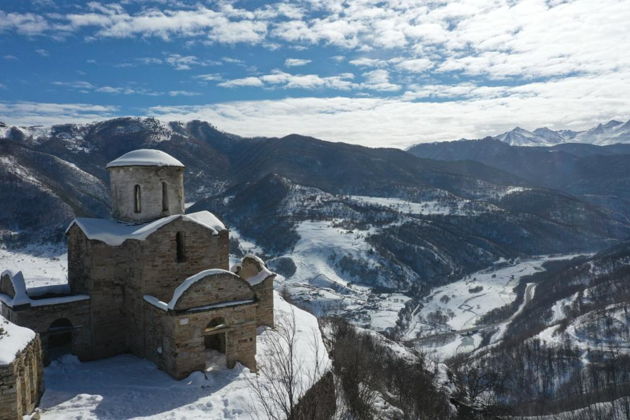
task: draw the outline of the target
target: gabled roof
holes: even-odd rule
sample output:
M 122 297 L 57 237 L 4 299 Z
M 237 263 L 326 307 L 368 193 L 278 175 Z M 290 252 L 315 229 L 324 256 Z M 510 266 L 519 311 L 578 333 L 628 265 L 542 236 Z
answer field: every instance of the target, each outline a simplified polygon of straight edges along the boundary
M 88 239 L 101 241 L 111 246 L 119 246 L 127 239 L 144 240 L 153 233 L 172 222 L 179 219 L 196 223 L 208 229 L 212 230 L 214 234 L 226 230 L 225 226 L 218 218 L 208 211 L 201 211 L 194 213 L 173 215 L 158 219 L 149 223 L 134 225 L 107 219 L 91 218 L 77 218 L 70 224 L 66 230 L 66 234 L 72 226 L 76 225 L 81 229 Z
M 138 149 L 129 152 L 108 163 L 105 168 L 128 166 L 160 166 L 185 167 L 181 162 L 170 155 L 162 151 L 153 149 Z

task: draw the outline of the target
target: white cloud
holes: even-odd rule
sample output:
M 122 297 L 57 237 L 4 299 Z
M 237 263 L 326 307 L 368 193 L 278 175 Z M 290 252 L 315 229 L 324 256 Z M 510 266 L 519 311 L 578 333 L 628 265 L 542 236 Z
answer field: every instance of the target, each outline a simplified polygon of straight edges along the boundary
M 532 83 L 520 86 L 506 86 L 495 88 L 466 84 L 455 87 L 447 85 L 433 85 L 424 93 L 450 91 L 447 96 L 468 97 L 449 101 L 432 101 L 417 102 L 401 99 L 335 97 L 329 98 L 290 98 L 278 100 L 243 101 L 201 106 L 151 108 L 148 113 L 164 119 L 182 120 L 193 119 L 207 120 L 227 131 L 246 136 L 282 136 L 295 132 L 324 139 L 350 142 L 373 146 L 405 147 L 423 141 L 453 140 L 460 138 L 479 138 L 500 133 L 519 125 L 531 129 L 543 126 L 556 128 L 585 129 L 612 118 L 626 121 L 630 116 L 630 79 L 628 75 L 610 74 L 603 78 L 577 76 L 546 83 Z M 488 89 L 497 91 L 488 93 Z
M 172 90 L 164 92 L 153 90 L 135 86 L 98 86 L 86 81 L 56 81 L 51 83 L 56 86 L 66 87 L 77 90 L 82 93 L 90 93 L 92 92 L 119 95 L 132 95 L 155 96 L 169 96 L 173 97 L 178 96 L 197 96 L 201 94 L 199 92 L 184 90 Z
M 167 63 L 174 67 L 177 70 L 190 70 L 192 65 L 198 65 L 199 63 L 197 57 L 193 56 L 182 56 L 178 54 L 173 54 L 166 58 Z
M 169 97 L 170 96 L 197 96 L 201 94 L 198 92 L 183 90 L 172 90 L 168 92 Z
M 309 59 L 305 59 L 287 58 L 284 63 L 285 66 L 289 67 L 302 66 L 310 63 L 312 61 Z
M 203 74 L 195 76 L 194 77 L 201 80 L 206 81 L 220 81 L 223 79 L 221 75 L 216 73 L 211 73 L 213 74 Z
M 364 74 L 366 80 L 365 85 L 369 89 L 381 91 L 396 91 L 401 89 L 401 86 L 390 82 L 389 75 L 388 71 L 383 69 L 379 69 L 364 73 Z
M 253 76 L 237 79 L 229 80 L 219 83 L 218 86 L 229 88 L 236 87 L 256 87 L 294 89 L 304 89 L 309 90 L 322 88 L 326 88 L 342 90 L 348 90 L 359 86 L 351 81 L 355 76 L 351 73 L 344 73 L 334 76 L 323 77 L 318 75 L 312 74 L 299 75 L 287 73 L 279 70 L 275 70 L 271 73 L 259 76 Z
M 362 57 L 363 58 L 354 59 L 349 61 L 349 63 L 356 66 L 367 67 L 380 67 L 385 66 L 387 65 L 387 61 L 385 60 Z
M 66 16 L 67 23 L 58 27 L 70 31 L 75 31 L 84 27 L 96 27 L 95 37 L 127 38 L 136 36 L 149 37 L 157 37 L 167 40 L 173 37 L 199 37 L 208 39 L 209 41 L 229 44 L 244 43 L 259 43 L 264 39 L 267 31 L 267 22 L 249 14 L 244 10 L 240 16 L 232 12 L 218 11 L 200 6 L 194 10 L 165 10 L 147 9 L 135 14 L 129 14 L 121 6 L 111 5 L 107 7 L 99 5 L 92 13 L 77 13 Z
M 55 81 L 51 84 L 58 86 L 71 87 L 69 88 L 78 89 L 91 90 L 96 88 L 94 85 L 89 82 L 85 81 L 72 81 L 68 82 L 62 81 Z
M 228 88 L 235 87 L 262 87 L 263 83 L 261 79 L 257 77 L 244 77 L 246 78 L 235 79 L 222 82 L 217 85 L 219 86 Z
M 47 20 L 42 16 L 31 13 L 7 13 L 1 10 L 0 11 L 0 33 L 8 31 L 28 36 L 34 36 L 43 34 L 49 30 L 50 26 Z
M 48 51 L 46 49 L 40 48 L 41 49 L 36 49 L 35 52 L 39 55 L 44 57 L 48 57 L 50 55 Z
M 146 60 L 145 64 L 165 64 L 182 71 L 217 64 L 192 48 L 208 48 L 206 44 L 251 44 L 284 49 L 277 57 L 296 55 L 310 57 L 305 51 L 317 44 L 336 54 L 325 61 L 331 68 L 353 56 L 349 63 L 365 71 L 361 76 L 341 73 L 337 75 L 299 74 L 251 68 L 247 54 L 220 59 L 222 63 L 238 65 L 231 81 L 211 73 L 195 77 L 225 87 L 248 86 L 269 89 L 337 89 L 348 93 L 346 98 L 299 98 L 260 102 L 241 102 L 197 108 L 179 108 L 172 113 L 206 113 L 241 134 L 240 123 L 254 134 L 265 122 L 277 136 L 285 123 L 288 130 L 353 142 L 403 144 L 418 140 L 483 136 L 517 125 L 533 127 L 550 124 L 578 128 L 614 117 L 622 119 L 630 107 L 630 53 L 630 38 L 627 33 L 630 11 L 626 0 L 579 0 L 565 1 L 527 0 L 455 0 L 431 2 L 404 0 L 349 0 L 342 2 L 327 0 L 306 0 L 294 2 L 265 3 L 257 8 L 239 8 L 237 2 L 227 1 L 189 5 L 172 2 L 135 8 L 125 5 L 94 3 L 69 15 L 0 12 L 0 35 L 13 32 L 30 38 L 41 35 L 62 36 L 79 32 L 91 40 L 106 37 L 129 38 L 185 38 L 185 47 L 177 53 Z M 151 94 L 168 96 L 174 90 L 162 92 L 143 91 L 135 85 L 104 86 L 83 82 L 62 82 L 66 88 L 116 94 Z M 295 115 L 281 110 L 294 106 L 302 111 Z M 355 99 L 350 97 L 365 94 L 387 96 Z M 226 117 L 225 109 L 241 117 Z M 277 121 L 271 111 L 280 112 Z M 15 58 L 5 54 L 4 60 Z
M 417 58 L 415 59 L 404 59 L 396 63 L 395 66 L 398 69 L 416 73 L 421 73 L 425 72 L 433 67 L 432 61 L 424 58 Z
M 50 125 L 62 123 L 80 123 L 106 119 L 115 116 L 118 111 L 118 107 L 79 103 L 60 104 L 56 103 L 28 102 L 24 101 L 22 102 L 0 102 L 0 113 L 5 119 L 5 123 L 17 125 Z

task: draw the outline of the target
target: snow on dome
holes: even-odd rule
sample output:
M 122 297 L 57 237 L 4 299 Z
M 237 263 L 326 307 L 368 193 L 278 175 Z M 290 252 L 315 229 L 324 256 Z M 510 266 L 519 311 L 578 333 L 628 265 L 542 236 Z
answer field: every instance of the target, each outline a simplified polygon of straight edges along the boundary
M 177 302 L 186 290 L 187 290 L 194 284 L 200 280 L 210 276 L 223 274 L 227 274 L 233 276 L 237 276 L 230 271 L 225 270 L 221 269 L 208 269 L 200 272 L 184 280 L 175 290 L 173 294 L 172 298 L 168 303 L 168 309 L 173 310 Z
M 12 363 L 15 359 L 16 354 L 25 348 L 36 336 L 35 332 L 29 329 L 15 325 L 0 315 L 0 366 L 8 365 Z
M 90 240 L 98 240 L 112 246 L 120 246 L 126 239 L 144 240 L 153 233 L 168 224 L 179 218 L 199 224 L 211 230 L 216 234 L 221 231 L 226 230 L 225 226 L 218 218 L 208 211 L 201 211 L 196 213 L 171 215 L 146 224 L 133 225 L 122 223 L 107 219 L 91 218 L 77 218 L 70 224 L 66 230 L 66 234 L 72 226 L 76 224 Z
M 128 166 L 161 166 L 184 167 L 184 166 L 181 162 L 170 155 L 162 151 L 153 149 L 137 149 L 124 154 L 106 165 L 106 168 Z

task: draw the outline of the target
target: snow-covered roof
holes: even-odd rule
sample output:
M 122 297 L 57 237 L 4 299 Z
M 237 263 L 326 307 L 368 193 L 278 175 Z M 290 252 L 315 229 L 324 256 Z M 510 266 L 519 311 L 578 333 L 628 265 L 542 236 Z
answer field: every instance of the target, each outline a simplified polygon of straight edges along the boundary
M 235 274 L 229 271 L 221 269 L 207 269 L 209 270 L 204 270 L 194 275 L 189 277 L 182 282 L 175 290 L 171 299 L 168 304 L 168 309 L 172 310 L 176 307 L 177 302 L 186 290 L 187 290 L 194 284 L 200 280 L 209 276 L 223 274 L 227 274 L 232 276 L 236 276 Z
M 4 330 L 4 334 L 0 332 L 0 365 L 7 365 L 13 362 L 15 359 L 16 354 L 26 347 L 36 336 L 35 332 L 29 329 L 15 325 L 0 315 L 0 331 Z
M 191 309 L 198 310 L 209 310 L 227 307 L 236 306 L 255 303 L 255 299 L 248 299 L 246 300 L 233 301 L 216 303 L 194 308 Z M 144 300 L 157 308 L 165 311 L 169 310 L 169 304 L 166 303 L 151 295 L 143 295 Z
M 9 270 L 5 270 L 0 274 L 0 278 L 8 276 L 13 286 L 15 294 L 11 299 L 10 306 L 17 306 L 27 304 L 31 301 L 28 295 L 23 275 L 21 271 L 15 272 Z M 7 295 L 0 294 L 3 297 Z M 2 299 L 5 301 L 6 299 Z
M 184 166 L 181 162 L 170 155 L 162 151 L 153 149 L 137 149 L 124 154 L 106 165 L 106 168 L 128 166 L 161 166 L 184 167 Z
M 62 285 L 48 286 L 35 288 L 32 297 L 29 293 L 30 289 L 26 288 L 24 277 L 21 271 L 15 272 L 9 270 L 5 270 L 0 274 L 0 278 L 8 275 L 16 295 L 12 297 L 0 292 L 0 301 L 12 308 L 23 305 L 28 305 L 35 307 L 61 304 L 91 299 L 90 296 L 83 294 L 51 297 L 47 298 L 33 299 L 35 297 L 40 296 L 49 292 L 58 292 L 62 290 L 70 290 Z
M 77 218 L 67 227 L 66 233 L 75 224 L 81 229 L 88 239 L 101 241 L 111 246 L 120 246 L 126 239 L 144 240 L 149 236 L 164 226 L 180 218 L 186 221 L 191 221 L 211 230 L 216 234 L 221 231 L 226 230 L 225 226 L 218 218 L 208 211 L 200 211 L 195 213 L 173 215 L 158 219 L 149 223 L 134 225 L 119 222 L 107 219 L 89 218 Z
M 255 255 L 251 254 L 247 254 L 242 260 L 242 261 L 248 258 L 255 260 L 259 265 L 262 269 L 257 274 L 248 278 L 242 277 L 242 273 L 240 271 L 242 267 L 242 262 L 234 265 L 231 269 L 232 272 L 236 273 L 247 281 L 250 285 L 254 286 L 262 282 L 271 276 L 276 276 L 276 274 L 269 270 L 266 266 L 263 260 L 259 257 Z

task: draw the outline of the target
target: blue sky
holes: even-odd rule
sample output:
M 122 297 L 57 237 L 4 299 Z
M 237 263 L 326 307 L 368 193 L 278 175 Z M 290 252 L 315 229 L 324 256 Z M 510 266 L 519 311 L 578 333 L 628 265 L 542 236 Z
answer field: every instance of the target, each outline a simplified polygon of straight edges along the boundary
M 243 135 L 280 136 L 295 132 L 323 138 L 369 145 L 403 147 L 416 142 L 493 135 L 518 125 L 530 129 L 540 127 L 583 129 L 613 118 L 628 120 L 630 98 L 630 39 L 625 31 L 630 20 L 630 1 L 613 0 L 524 0 L 460 0 L 454 1 L 372 0 L 218 1 L 152 1 L 80 2 L 65 0 L 3 0 L 0 4 L 0 122 L 25 125 L 91 121 L 122 115 L 154 116 L 166 120 L 205 119 L 224 130 Z

